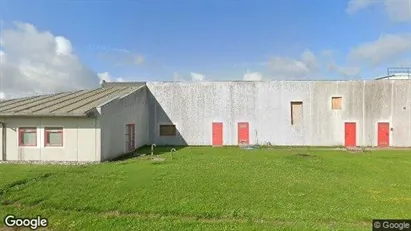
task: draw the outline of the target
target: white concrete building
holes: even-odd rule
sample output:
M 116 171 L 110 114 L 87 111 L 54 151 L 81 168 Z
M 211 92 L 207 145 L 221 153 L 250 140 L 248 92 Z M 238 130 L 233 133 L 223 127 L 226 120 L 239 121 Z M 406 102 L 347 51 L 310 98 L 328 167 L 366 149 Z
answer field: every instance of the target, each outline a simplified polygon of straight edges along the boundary
M 397 73 L 395 74 L 389 75 L 377 78 L 375 79 L 378 80 L 411 80 L 411 73 Z
M 159 145 L 236 145 L 240 143 L 252 144 L 269 142 L 274 145 L 345 146 L 411 147 L 411 80 L 371 80 L 369 81 L 282 81 L 180 82 L 120 83 L 105 83 L 98 89 L 11 100 L 0 102 L 0 145 L 3 160 L 76 161 L 105 161 L 119 156 L 141 146 L 155 143 Z
M 375 78 L 377 80 L 411 80 L 411 68 L 403 67 L 390 67 L 392 68 L 387 68 L 387 73 L 386 75 L 381 77 Z
M 135 84 L 131 86 L 121 86 L 39 96 L 20 99 L 14 99 L 0 102 L 0 140 L 1 160 L 14 161 L 64 161 L 87 162 L 98 162 L 106 160 L 132 150 L 136 147 L 148 143 L 144 135 L 148 131 L 140 128 L 145 126 L 147 118 L 145 113 L 147 104 L 145 100 L 146 90 L 144 84 Z M 139 130 L 134 130 L 137 125 Z

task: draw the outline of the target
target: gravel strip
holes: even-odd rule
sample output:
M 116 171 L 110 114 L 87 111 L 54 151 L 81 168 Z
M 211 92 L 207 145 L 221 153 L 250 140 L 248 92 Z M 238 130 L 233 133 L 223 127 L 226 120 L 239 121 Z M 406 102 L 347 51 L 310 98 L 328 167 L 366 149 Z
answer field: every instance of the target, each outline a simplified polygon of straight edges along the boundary
M 0 161 L 0 164 L 33 164 L 52 165 L 85 165 L 98 164 L 101 162 L 91 162 L 65 161 L 19 161 L 11 160 L 9 161 Z

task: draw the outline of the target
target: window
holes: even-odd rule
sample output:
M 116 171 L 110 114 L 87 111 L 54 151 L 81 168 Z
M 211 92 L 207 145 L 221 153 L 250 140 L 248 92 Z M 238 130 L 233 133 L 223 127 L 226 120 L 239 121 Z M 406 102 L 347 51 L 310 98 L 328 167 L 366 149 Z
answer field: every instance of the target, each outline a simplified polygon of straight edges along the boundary
M 177 130 L 176 131 L 176 126 L 174 125 L 160 125 L 160 136 L 176 136 Z
M 127 151 L 133 151 L 135 148 L 135 125 L 133 124 L 127 124 L 126 127 L 126 145 Z
M 57 146 L 55 147 L 63 146 L 63 128 L 45 128 L 45 145 L 46 147 L 50 147 Z
M 19 146 L 37 146 L 37 128 L 33 127 L 28 127 L 24 128 L 19 128 Z
M 291 102 L 291 125 L 298 125 L 302 123 L 303 115 L 303 103 L 301 102 Z
M 332 109 L 335 110 L 342 109 L 342 97 L 332 97 Z

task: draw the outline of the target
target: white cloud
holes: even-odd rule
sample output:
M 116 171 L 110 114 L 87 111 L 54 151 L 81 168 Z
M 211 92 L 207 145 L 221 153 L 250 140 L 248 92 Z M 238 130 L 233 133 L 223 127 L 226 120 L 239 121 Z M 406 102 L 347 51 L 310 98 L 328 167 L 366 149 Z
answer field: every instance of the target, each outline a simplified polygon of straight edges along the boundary
M 70 41 L 65 38 L 61 36 L 57 36 L 56 38 L 55 36 L 56 46 L 56 53 L 59 55 L 70 55 L 72 52 L 72 46 Z
M 301 61 L 306 65 L 308 69 L 312 70 L 316 70 L 317 68 L 317 60 L 315 56 L 311 51 L 307 50 L 305 51 L 304 51 L 301 57 Z
M 107 52 L 116 52 L 131 53 L 131 51 L 126 49 L 113 47 L 108 46 L 104 46 L 93 44 L 91 44 L 87 47 L 94 51 Z
M 350 66 L 338 66 L 338 65 L 334 63 L 330 63 L 327 68 L 328 70 L 336 73 L 341 76 L 346 77 L 357 77 L 359 76 L 361 72 L 361 68 L 360 67 Z
M 136 57 L 135 58 L 135 63 L 138 65 L 140 65 L 144 63 L 145 62 L 145 58 L 143 56 L 139 55 Z
M 362 71 L 361 67 L 357 65 L 342 66 L 337 64 L 334 60 L 336 51 L 332 50 L 324 50 L 318 53 L 320 54 L 318 58 L 314 53 L 309 50 L 305 50 L 301 55 L 301 59 L 293 59 L 285 57 L 277 57 L 273 58 L 268 61 L 268 66 L 273 72 L 272 76 L 276 76 L 275 79 L 286 79 L 291 80 L 306 79 L 323 78 L 321 72 L 327 70 L 338 75 L 338 76 L 348 78 L 359 77 Z
M 6 96 L 4 92 L 0 92 L 0 100 L 2 100 L 6 99 Z
M 404 22 L 411 21 L 411 0 L 385 0 L 385 4 L 386 10 L 391 19 L 398 22 Z
M 2 65 L 2 63 L 6 61 L 6 57 L 5 53 L 1 50 L 0 51 L 0 65 Z
M 32 95 L 74 90 L 89 88 L 98 87 L 99 78 L 96 73 L 86 67 L 73 52 L 72 46 L 69 40 L 60 36 L 55 36 L 47 31 L 39 31 L 32 24 L 16 22 L 11 29 L 5 29 L 1 31 L 2 43 L 0 48 L 4 53 L 1 58 L 0 74 L 1 72 L 0 91 L 4 94 L 11 98 Z
M 191 72 L 191 77 L 192 81 L 203 81 L 205 78 L 206 77 L 202 74 Z
M 274 57 L 268 60 L 267 65 L 269 69 L 277 76 L 280 78 L 294 79 L 298 79 L 306 77 L 311 74 L 315 73 L 318 69 L 317 59 L 311 51 L 307 50 L 301 54 L 301 60 L 284 57 Z
M 359 45 L 351 50 L 348 56 L 351 61 L 358 63 L 363 63 L 375 67 L 385 63 L 390 62 L 400 57 L 404 54 L 411 53 L 411 34 L 382 34 L 377 40 Z
M 348 3 L 347 10 L 346 8 L 347 13 L 352 14 L 356 13 L 358 11 L 368 7 L 376 3 L 378 3 L 378 1 L 372 0 L 350 0 Z
M 408 57 L 400 59 L 396 62 L 392 64 L 394 65 L 392 66 L 401 67 L 411 67 L 411 57 Z
M 125 67 L 135 67 L 143 65 L 146 61 L 144 57 L 145 56 L 135 54 L 130 52 L 106 52 L 98 54 L 98 58 L 99 58 L 108 63 L 116 66 Z
M 324 58 L 331 58 L 335 55 L 335 51 L 334 50 L 326 49 L 327 50 L 322 50 L 321 52 L 321 56 Z
M 146 63 L 146 59 L 143 55 L 132 52 L 126 49 L 117 48 L 113 48 L 104 46 L 101 46 L 93 45 L 88 47 L 97 52 L 97 57 L 110 64 L 112 64 L 118 66 L 122 66 L 133 67 L 140 66 Z
M 185 81 L 185 80 L 179 73 L 175 72 L 173 74 L 173 80 L 177 82 Z
M 386 12 L 391 19 L 392 20 L 398 22 L 406 22 L 411 21 L 411 0 L 350 0 L 346 10 L 348 14 L 353 14 L 361 10 L 369 7 L 375 5 L 383 5 Z
M 205 75 L 193 72 L 190 73 L 190 77 L 188 77 L 184 75 L 182 75 L 176 72 L 174 72 L 173 75 L 173 81 L 179 82 L 196 81 L 204 81 L 205 79 Z
M 102 81 L 109 82 L 124 82 L 124 79 L 120 77 L 113 80 L 112 76 L 107 72 L 103 72 L 105 73 L 98 73 L 98 77 L 100 78 L 100 83 L 102 83 Z
M 243 79 L 243 80 L 248 81 L 258 81 L 262 80 L 262 74 L 258 72 L 248 72 L 244 74 Z
M 344 66 L 338 65 L 335 61 L 335 57 L 337 53 L 336 51 L 328 49 L 327 49 L 320 52 L 322 61 L 322 67 L 326 68 L 327 71 L 334 73 L 336 73 L 338 76 L 348 78 L 357 77 L 361 74 L 362 68 L 359 66 Z

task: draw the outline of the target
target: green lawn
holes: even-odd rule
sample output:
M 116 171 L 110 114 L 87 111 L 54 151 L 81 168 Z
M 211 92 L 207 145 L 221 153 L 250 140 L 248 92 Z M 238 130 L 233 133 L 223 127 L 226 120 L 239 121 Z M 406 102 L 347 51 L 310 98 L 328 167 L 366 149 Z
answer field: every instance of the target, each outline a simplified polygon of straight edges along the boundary
M 172 160 L 168 149 L 158 148 L 160 156 L 166 158 L 165 162 L 156 163 L 143 157 L 115 162 L 85 166 L 32 165 L 0 164 L 0 212 L 1 218 L 10 213 L 22 217 L 34 217 L 38 215 L 49 218 L 49 229 L 58 230 L 233 230 L 370 230 L 372 218 L 411 218 L 411 152 L 390 150 L 359 153 L 310 148 L 243 150 L 237 147 L 217 148 L 191 147 L 177 150 Z M 139 152 L 150 153 L 149 148 Z M 297 154 L 308 154 L 312 156 L 303 156 Z

